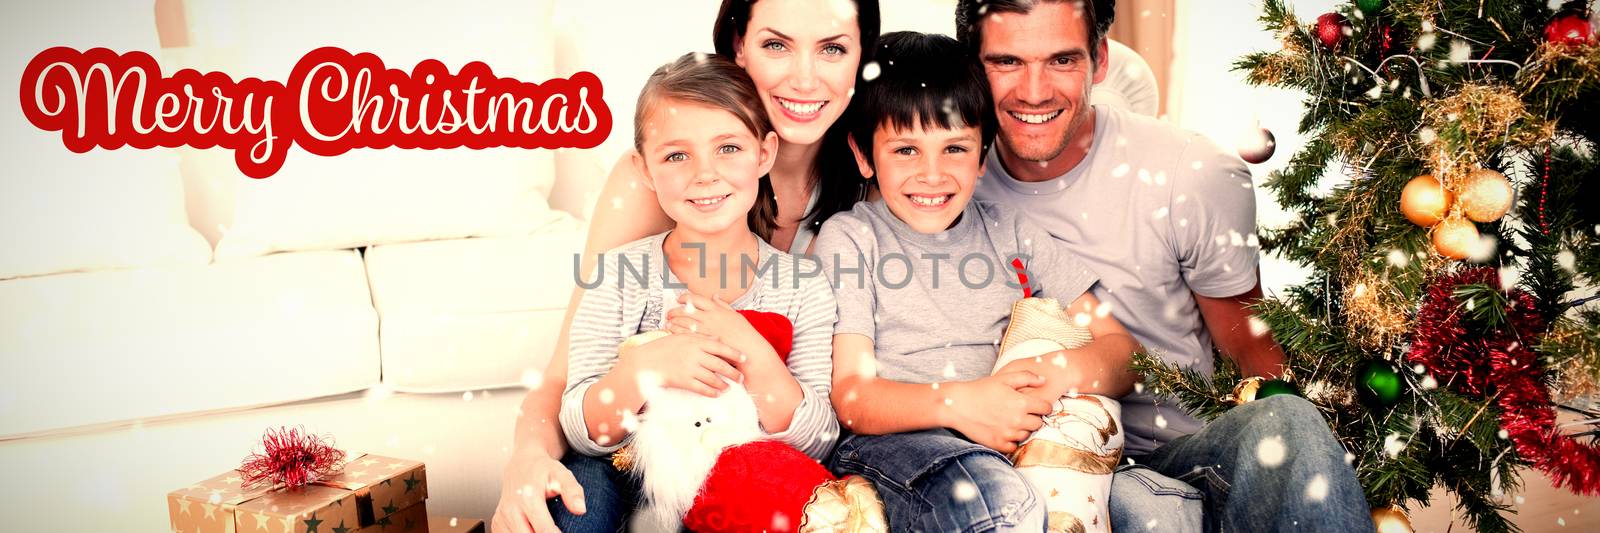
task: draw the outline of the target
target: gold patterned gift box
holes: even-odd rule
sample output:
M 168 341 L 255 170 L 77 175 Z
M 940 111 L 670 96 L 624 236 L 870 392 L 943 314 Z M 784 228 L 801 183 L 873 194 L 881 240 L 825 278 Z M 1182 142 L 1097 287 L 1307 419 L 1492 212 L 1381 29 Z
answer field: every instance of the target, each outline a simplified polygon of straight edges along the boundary
M 389 516 L 375 524 L 359 530 L 355 533 L 484 533 L 485 529 L 483 522 L 479 520 L 439 517 L 429 517 L 425 508 L 425 503 L 419 503 Z
M 172 530 L 179 533 L 353 533 L 359 528 L 373 525 L 389 516 L 421 503 L 428 495 L 423 463 L 373 455 L 362 455 L 347 461 L 340 473 L 307 486 L 290 489 L 267 486 L 244 487 L 238 472 L 229 472 L 167 494 Z

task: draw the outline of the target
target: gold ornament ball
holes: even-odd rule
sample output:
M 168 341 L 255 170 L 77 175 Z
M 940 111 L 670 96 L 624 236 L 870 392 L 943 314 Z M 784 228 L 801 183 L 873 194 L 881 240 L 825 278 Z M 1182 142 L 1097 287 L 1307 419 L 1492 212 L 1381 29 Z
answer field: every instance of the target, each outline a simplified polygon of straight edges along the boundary
M 1375 508 L 1370 512 L 1375 524 L 1377 533 L 1412 533 L 1414 530 L 1404 510 L 1396 505 Z
M 1248 403 L 1255 400 L 1258 392 L 1265 379 L 1257 376 L 1253 376 L 1242 379 L 1233 390 L 1233 400 L 1235 404 L 1241 404 Z
M 1402 190 L 1401 201 L 1401 212 L 1413 223 L 1423 227 L 1431 227 L 1440 223 L 1448 212 L 1453 199 L 1451 193 L 1443 187 L 1441 183 L 1431 175 L 1421 175 L 1410 180 Z
M 1451 217 L 1438 224 L 1433 230 L 1432 240 L 1436 251 L 1441 255 L 1456 260 L 1463 260 L 1468 258 L 1480 239 L 1476 226 L 1472 222 L 1460 217 Z
M 1513 189 L 1507 178 L 1499 172 L 1489 169 L 1480 169 L 1471 173 L 1462 184 L 1459 202 L 1466 217 L 1477 222 L 1492 222 L 1502 218 L 1512 205 Z

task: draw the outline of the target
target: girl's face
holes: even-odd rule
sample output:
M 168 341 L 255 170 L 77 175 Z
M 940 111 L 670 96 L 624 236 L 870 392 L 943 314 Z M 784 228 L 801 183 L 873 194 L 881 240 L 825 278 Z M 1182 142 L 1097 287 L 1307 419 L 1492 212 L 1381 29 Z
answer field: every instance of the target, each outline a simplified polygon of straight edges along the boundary
M 686 229 L 703 235 L 718 234 L 736 227 L 747 231 L 747 215 L 756 201 L 760 178 L 771 170 L 777 145 L 777 135 L 770 132 L 760 139 L 733 114 L 723 109 L 671 99 L 655 102 L 644 124 L 643 147 L 632 157 L 646 179 L 645 184 L 655 192 L 665 214 L 676 222 L 679 229 Z
M 855 4 L 848 0 L 762 0 L 752 6 L 750 20 L 743 35 L 735 44 L 736 62 L 749 73 L 764 101 L 766 110 L 778 133 L 785 143 L 808 145 L 816 143 L 845 110 L 853 90 L 862 53 Z

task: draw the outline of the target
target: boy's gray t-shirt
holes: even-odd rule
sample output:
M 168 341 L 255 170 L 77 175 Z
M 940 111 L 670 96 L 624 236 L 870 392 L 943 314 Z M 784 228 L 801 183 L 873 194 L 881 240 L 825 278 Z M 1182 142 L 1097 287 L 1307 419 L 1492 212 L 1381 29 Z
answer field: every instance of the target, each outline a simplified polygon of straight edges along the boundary
M 833 287 L 839 312 L 834 334 L 863 334 L 874 341 L 877 377 L 901 382 L 922 383 L 974 380 L 991 374 L 1012 304 L 1024 295 L 1010 260 L 1022 258 L 1036 296 L 1057 298 L 1065 306 L 1089 290 L 1098 277 L 1043 230 L 1006 207 L 971 201 L 953 228 L 936 234 L 919 233 L 894 216 L 881 201 L 859 203 L 850 211 L 834 215 L 821 227 L 814 252 Z
M 1194 294 L 1216 298 L 1243 294 L 1257 283 L 1258 248 L 1255 232 L 1255 197 L 1249 170 L 1237 156 L 1196 133 L 1185 131 L 1151 118 L 1107 106 L 1097 106 L 1094 142 L 1086 158 L 1066 174 L 1041 182 L 1020 182 L 1009 175 L 993 150 L 975 192 L 975 198 L 1005 205 L 1037 223 L 1101 275 L 1094 293 L 1143 346 L 1169 361 L 1209 375 L 1213 370 L 1212 339 L 1200 316 Z M 1174 438 L 1197 431 L 1203 425 L 1174 402 L 1140 391 L 1121 398 L 1127 453 L 1143 454 Z

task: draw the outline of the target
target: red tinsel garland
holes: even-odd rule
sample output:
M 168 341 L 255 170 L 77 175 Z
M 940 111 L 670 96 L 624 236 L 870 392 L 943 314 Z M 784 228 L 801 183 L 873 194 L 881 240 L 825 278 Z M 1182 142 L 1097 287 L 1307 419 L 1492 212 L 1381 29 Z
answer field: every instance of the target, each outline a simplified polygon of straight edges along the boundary
M 1497 288 L 1501 287 L 1497 272 L 1490 268 L 1473 268 L 1435 280 L 1426 291 L 1407 361 L 1422 365 L 1438 379 L 1457 392 L 1476 397 L 1492 396 L 1500 412 L 1500 423 L 1520 456 L 1551 477 L 1557 487 L 1566 487 L 1578 494 L 1600 495 L 1600 450 L 1555 431 L 1555 416 L 1538 354 L 1530 346 L 1536 342 L 1535 335 L 1545 331 L 1546 324 L 1535 310 L 1532 296 L 1518 289 L 1507 293 L 1509 302 L 1506 314 L 1510 329 L 1468 332 L 1454 292 L 1463 285 L 1482 284 Z
M 263 451 L 248 456 L 237 470 L 243 476 L 243 486 L 250 486 L 262 482 L 289 487 L 299 487 L 329 476 L 340 468 L 345 455 L 343 451 L 333 447 L 331 439 L 303 432 L 296 428 L 269 428 L 262 437 Z

